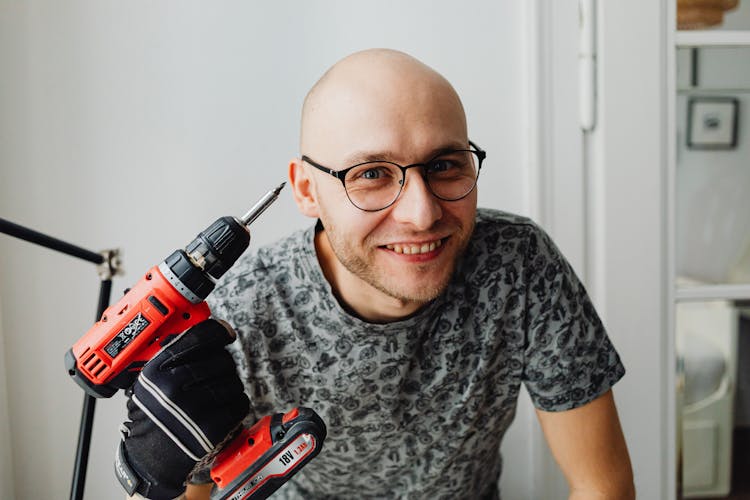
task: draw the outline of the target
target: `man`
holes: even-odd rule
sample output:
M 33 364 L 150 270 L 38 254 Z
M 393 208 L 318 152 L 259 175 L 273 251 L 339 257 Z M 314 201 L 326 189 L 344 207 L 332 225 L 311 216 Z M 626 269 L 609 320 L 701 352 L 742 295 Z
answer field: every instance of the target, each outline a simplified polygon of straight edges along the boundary
M 278 492 L 280 498 L 498 498 L 501 438 L 512 420 L 521 382 L 532 396 L 545 437 L 570 486 L 570 498 L 630 498 L 634 496 L 631 466 L 610 389 L 625 372 L 582 286 L 548 237 L 528 219 L 497 211 L 477 210 L 477 179 L 485 153 L 469 140 L 463 105 L 452 87 L 440 74 L 404 53 L 379 49 L 355 53 L 334 65 L 310 91 L 303 106 L 299 157 L 289 163 L 289 181 L 300 212 L 318 220 L 315 228 L 297 233 L 238 262 L 211 297 L 213 314 L 228 321 L 237 331 L 234 356 L 250 400 L 250 421 L 269 413 L 305 405 L 317 411 L 329 427 L 323 451 Z M 188 486 L 187 498 L 207 498 L 207 486 Z M 139 463 L 140 446 L 127 452 Z

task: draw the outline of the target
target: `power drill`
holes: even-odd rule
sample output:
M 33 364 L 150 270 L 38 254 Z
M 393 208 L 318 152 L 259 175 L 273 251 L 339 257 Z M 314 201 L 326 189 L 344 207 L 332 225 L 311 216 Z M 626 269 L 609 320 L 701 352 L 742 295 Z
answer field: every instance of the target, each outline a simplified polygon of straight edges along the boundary
M 227 216 L 219 218 L 184 248 L 175 251 L 158 265 L 151 268 L 137 284 L 128 290 L 119 301 L 105 310 L 100 320 L 65 353 L 65 366 L 70 376 L 91 396 L 105 398 L 132 385 L 143 367 L 162 347 L 187 329 L 209 318 L 211 313 L 204 299 L 214 290 L 216 282 L 236 261 L 249 245 L 250 235 L 247 227 L 276 200 L 285 182 L 262 197 L 242 218 Z M 231 453 L 220 453 L 211 472 L 219 470 L 212 498 L 254 499 L 266 498 L 320 451 L 327 430 L 321 418 L 310 408 L 296 408 L 288 413 L 265 417 L 225 446 Z M 274 467 L 276 459 L 283 465 L 286 458 L 288 462 L 284 468 Z M 235 493 L 238 489 L 246 490 L 252 495 Z M 254 486 L 242 487 L 249 482 L 254 482 Z
M 247 228 L 278 196 L 285 182 L 268 193 L 241 218 L 228 216 L 219 218 L 183 249 L 176 250 L 157 266 L 152 267 L 136 285 L 129 289 L 119 301 L 105 310 L 100 319 L 65 355 L 65 365 L 70 376 L 90 395 L 101 398 L 111 397 L 117 390 L 130 387 L 144 365 L 167 343 L 177 335 L 208 318 L 211 312 L 204 300 L 215 287 L 215 283 L 236 261 L 249 245 L 250 235 Z

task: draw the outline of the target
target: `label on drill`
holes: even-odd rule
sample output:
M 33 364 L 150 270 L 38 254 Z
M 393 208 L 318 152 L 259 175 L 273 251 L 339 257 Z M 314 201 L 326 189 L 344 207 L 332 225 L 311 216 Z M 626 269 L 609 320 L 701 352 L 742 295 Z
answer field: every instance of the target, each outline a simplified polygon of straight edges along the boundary
M 143 316 L 142 313 L 138 313 L 106 346 L 103 350 L 113 358 L 114 358 L 142 332 L 151 322 Z
M 272 479 L 291 475 L 298 464 L 307 456 L 314 451 L 315 445 L 315 440 L 313 436 L 305 433 L 300 435 L 283 448 L 264 466 L 229 496 L 225 498 L 228 500 L 241 500 L 246 499 L 262 485 Z

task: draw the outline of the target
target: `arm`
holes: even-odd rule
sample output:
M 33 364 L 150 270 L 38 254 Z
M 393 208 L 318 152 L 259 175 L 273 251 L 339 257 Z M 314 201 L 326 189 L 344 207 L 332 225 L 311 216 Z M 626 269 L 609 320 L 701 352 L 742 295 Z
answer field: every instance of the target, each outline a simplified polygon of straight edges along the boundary
M 555 459 L 561 468 L 570 486 L 570 499 L 630 499 L 635 498 L 632 470 L 626 444 L 620 425 L 611 390 L 598 398 L 578 408 L 557 412 L 536 411 L 547 442 Z
M 203 484 L 199 485 L 191 484 L 188 485 L 184 496 L 185 500 L 209 500 L 210 496 L 210 491 L 213 484 Z

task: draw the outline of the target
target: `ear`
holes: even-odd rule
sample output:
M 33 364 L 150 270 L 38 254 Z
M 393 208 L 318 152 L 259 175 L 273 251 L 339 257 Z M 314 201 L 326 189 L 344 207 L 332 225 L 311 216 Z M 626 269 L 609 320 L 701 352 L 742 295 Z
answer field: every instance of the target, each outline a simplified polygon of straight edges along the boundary
M 306 168 L 301 159 L 297 158 L 293 158 L 289 164 L 289 180 L 293 191 L 293 195 L 299 209 L 302 214 L 313 218 L 319 218 L 319 211 L 317 199 L 317 193 L 315 187 L 314 180 L 311 175 L 310 169 Z

